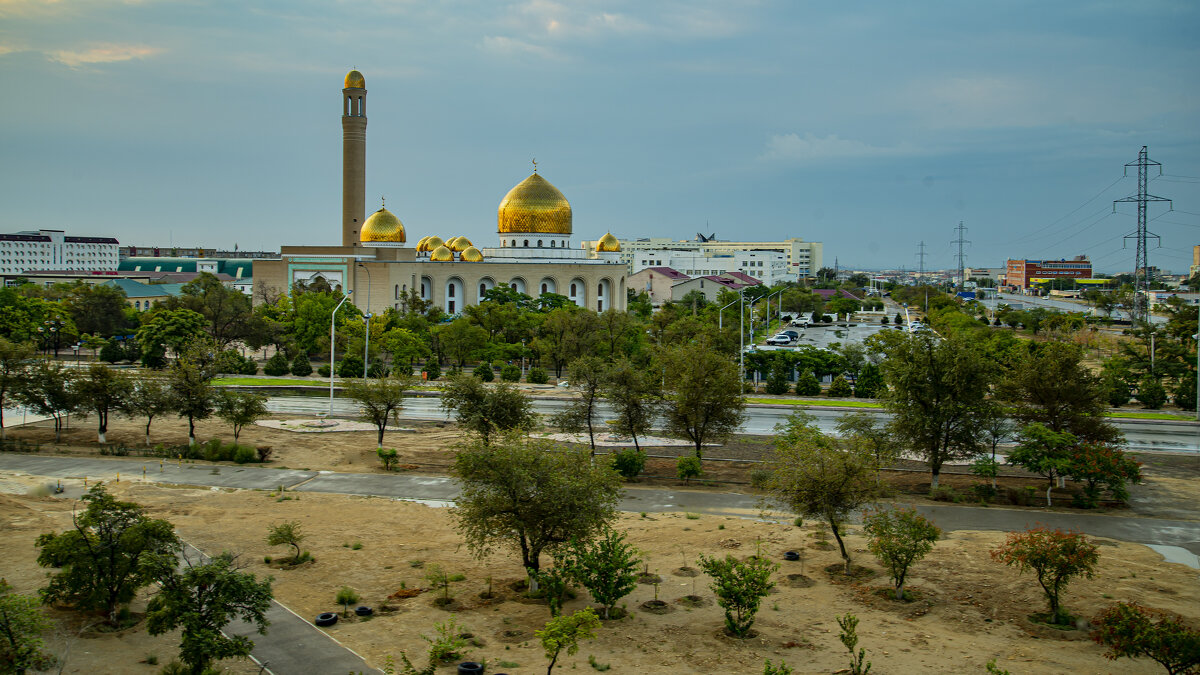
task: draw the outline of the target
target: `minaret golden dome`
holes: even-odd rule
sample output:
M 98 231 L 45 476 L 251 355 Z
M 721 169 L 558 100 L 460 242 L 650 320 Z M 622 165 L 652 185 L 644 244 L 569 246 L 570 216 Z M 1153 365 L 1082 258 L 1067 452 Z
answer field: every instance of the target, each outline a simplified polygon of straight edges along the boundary
M 481 252 L 475 246 L 469 246 L 460 253 L 460 261 L 465 262 L 481 262 L 484 258 Z
M 365 242 L 383 242 L 404 243 L 406 239 L 405 230 L 400 220 L 385 208 L 381 208 L 365 220 L 361 230 L 360 241 Z
M 611 233 L 607 233 L 597 241 L 595 249 L 596 252 L 619 252 L 621 248 L 619 240 L 613 235 Z
M 348 89 L 352 88 L 365 89 L 365 78 L 358 70 L 351 70 L 345 77 L 344 84 L 344 88 Z
M 572 213 L 570 205 L 564 195 L 550 183 L 535 172 L 510 190 L 502 200 L 498 209 L 498 233 L 540 233 L 566 235 L 572 234 Z
M 454 257 L 454 253 L 444 245 L 439 245 L 431 252 L 429 260 L 443 262 L 447 261 L 453 261 Z

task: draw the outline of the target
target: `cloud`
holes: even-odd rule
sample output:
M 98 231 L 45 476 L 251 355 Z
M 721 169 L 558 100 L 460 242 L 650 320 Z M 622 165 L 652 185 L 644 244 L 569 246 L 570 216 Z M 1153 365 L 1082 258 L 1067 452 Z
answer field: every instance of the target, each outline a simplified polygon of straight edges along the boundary
M 806 134 L 802 137 L 794 133 L 773 135 L 769 140 L 762 158 L 770 160 L 799 161 L 837 159 L 853 159 L 873 157 L 904 156 L 918 154 L 922 151 L 907 142 L 888 147 L 871 145 L 862 141 L 842 138 L 835 134 L 822 137 Z
M 60 50 L 44 52 L 47 57 L 71 68 L 77 68 L 90 64 L 119 62 L 135 59 L 140 59 L 157 54 L 164 51 L 158 48 L 141 45 L 101 44 L 82 51 Z
M 484 36 L 481 47 L 485 50 L 498 54 L 512 56 L 529 54 L 551 59 L 557 55 L 550 49 L 521 40 L 504 36 Z

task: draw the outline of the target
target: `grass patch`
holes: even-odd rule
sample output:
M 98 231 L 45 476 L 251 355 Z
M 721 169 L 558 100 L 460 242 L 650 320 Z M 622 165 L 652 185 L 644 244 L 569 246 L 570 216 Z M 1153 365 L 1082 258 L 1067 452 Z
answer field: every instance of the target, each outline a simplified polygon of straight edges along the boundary
M 1188 421 L 1196 419 L 1194 415 L 1184 415 L 1173 413 L 1141 412 L 1105 412 L 1102 416 L 1110 418 L 1146 419 L 1163 420 L 1177 420 Z
M 882 404 L 876 402 L 866 401 L 859 401 L 807 399 L 773 399 L 753 397 L 748 397 L 745 399 L 747 403 L 768 404 L 801 406 L 818 406 L 835 407 L 858 408 L 883 408 Z
M 306 380 L 286 378 L 252 377 L 226 377 L 212 379 L 212 384 L 218 386 L 268 386 L 289 385 L 293 386 L 304 385 L 320 386 L 324 383 L 320 380 Z

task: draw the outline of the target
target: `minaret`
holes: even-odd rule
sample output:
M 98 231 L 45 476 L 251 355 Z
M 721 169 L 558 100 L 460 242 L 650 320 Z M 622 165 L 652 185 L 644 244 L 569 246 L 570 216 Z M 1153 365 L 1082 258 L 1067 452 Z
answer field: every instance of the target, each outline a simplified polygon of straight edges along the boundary
M 367 123 L 365 108 L 366 97 L 365 80 L 360 71 L 352 70 L 346 76 L 344 81 L 342 126 L 343 130 L 343 246 L 356 246 L 360 242 L 359 233 L 365 217 L 365 135 Z

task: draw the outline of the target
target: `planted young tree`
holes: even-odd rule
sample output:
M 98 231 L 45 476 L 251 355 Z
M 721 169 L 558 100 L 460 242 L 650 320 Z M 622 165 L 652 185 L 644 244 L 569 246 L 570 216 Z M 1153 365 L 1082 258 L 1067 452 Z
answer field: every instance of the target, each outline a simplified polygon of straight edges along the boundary
M 150 601 L 147 612 L 147 628 L 150 635 L 159 635 L 181 628 L 180 659 L 194 675 L 208 672 L 212 663 L 216 660 L 249 656 L 255 643 L 247 637 L 226 635 L 222 630 L 235 619 L 254 624 L 259 634 L 265 634 L 269 622 L 266 617 L 273 596 L 270 577 L 260 581 L 254 574 L 240 571 L 232 554 L 223 553 L 204 563 L 195 563 L 185 557 L 182 570 L 175 555 L 156 555 L 151 566 L 161 588 Z
M 1109 659 L 1146 657 L 1158 662 L 1169 675 L 1183 675 L 1196 672 L 1200 667 L 1200 632 L 1184 623 L 1178 616 L 1143 607 L 1135 603 L 1121 602 L 1107 609 L 1092 622 L 1095 627 L 1091 638 L 1108 648 L 1104 655 Z
M 406 394 L 415 387 L 416 381 L 413 376 L 400 374 L 376 379 L 356 379 L 344 381 L 343 386 L 346 395 L 358 404 L 360 416 L 374 425 L 377 430 L 377 449 L 381 449 L 388 420 L 402 410 Z
M 841 525 L 850 513 L 875 500 L 879 493 L 878 466 L 873 453 L 868 448 L 853 444 L 843 449 L 836 442 L 817 428 L 811 416 L 803 413 L 794 413 L 785 424 L 777 427 L 776 446 L 769 476 L 764 484 L 772 500 L 785 506 L 799 515 L 822 518 L 828 523 L 838 543 L 845 565 L 845 573 L 850 574 L 851 560 L 840 533 Z
M 79 399 L 71 385 L 74 372 L 58 361 L 39 361 L 30 367 L 20 389 L 15 392 L 15 399 L 41 415 L 53 418 L 55 426 L 55 441 L 60 442 L 65 415 L 78 406 Z
M 84 373 L 71 381 L 71 386 L 77 406 L 76 411 L 82 415 L 96 414 L 98 424 L 98 443 L 106 443 L 106 436 L 109 414 L 122 409 L 133 387 L 131 378 L 124 372 L 115 370 L 106 365 L 93 363 Z
M 615 415 L 614 431 L 621 434 L 629 434 L 636 449 L 641 450 L 638 439 L 649 433 L 651 426 L 657 418 L 662 404 L 661 392 L 658 385 L 658 380 L 626 358 L 622 358 L 611 367 L 603 391 Z
M 1080 533 L 1049 529 L 1044 527 L 1035 527 L 1023 532 L 1009 532 L 1005 545 L 991 552 L 992 559 L 1016 567 L 1022 572 L 1033 571 L 1048 601 L 1050 622 L 1056 624 L 1070 624 L 1073 618 L 1062 609 L 1060 597 L 1062 591 L 1073 578 L 1079 577 L 1092 578 L 1098 559 L 1097 546 Z
M 698 562 L 698 567 L 712 578 L 711 589 L 717 597 L 718 604 L 723 608 L 726 630 L 732 637 L 743 638 L 748 637 L 761 601 L 775 585 L 770 576 L 779 569 L 779 565 L 760 556 L 753 556 L 744 562 L 727 554 L 724 559 L 710 558 L 702 555 Z
M 295 552 L 292 561 L 301 562 L 301 550 L 300 545 L 307 536 L 301 532 L 301 525 L 296 521 L 288 521 L 275 525 L 269 526 L 266 542 L 269 546 L 287 545 L 292 546 Z
M 40 549 L 37 560 L 39 565 L 59 569 L 40 592 L 44 602 L 63 602 L 82 610 L 102 612 L 110 625 L 117 625 L 119 609 L 131 601 L 138 590 L 154 581 L 153 573 L 144 563 L 155 554 L 173 555 L 179 545 L 173 526 L 166 520 L 148 518 L 140 505 L 116 500 L 98 483 L 81 498 L 87 505 L 83 512 L 74 514 L 73 521 L 74 529 L 58 534 L 53 532 L 40 535 L 35 543 Z
M 385 471 L 390 471 L 395 467 L 399 460 L 398 451 L 394 448 L 390 448 L 386 449 L 382 448 L 377 448 L 377 456 L 383 465 Z
M 234 390 L 222 390 L 215 397 L 215 406 L 218 417 L 232 425 L 233 429 L 234 443 L 237 443 L 241 430 L 247 425 L 253 423 L 267 415 L 266 396 L 250 392 L 242 392 Z
M 864 518 L 864 530 L 868 537 L 868 549 L 890 573 L 894 584 L 896 600 L 904 600 L 904 586 L 908 571 L 912 564 L 929 553 L 941 534 L 941 530 L 914 509 L 896 508 L 869 513 Z
M 638 575 L 637 569 L 639 557 L 634 547 L 627 542 L 625 534 L 605 525 L 603 534 L 592 542 L 574 541 L 563 559 L 572 578 L 589 591 L 595 601 L 603 606 L 603 619 L 609 619 L 615 604 L 636 588 Z
M 870 672 L 871 666 L 870 661 L 865 662 L 865 649 L 859 648 L 856 655 L 855 650 L 858 643 L 858 638 L 856 630 L 859 620 L 855 615 L 848 613 L 841 617 L 836 617 L 840 630 L 839 639 L 848 650 L 851 658 L 851 663 L 848 672 L 852 675 L 866 675 Z
M 360 597 L 352 587 L 344 586 L 337 592 L 335 601 L 339 604 L 343 604 L 343 616 L 348 616 L 349 612 L 349 605 L 360 602 Z
M 14 393 L 22 389 L 28 375 L 28 368 L 35 351 L 32 346 L 24 343 L 10 341 L 4 337 L 0 337 L 0 439 L 6 438 L 6 429 L 4 425 L 3 410 L 10 403 L 10 399 Z
M 873 363 L 866 363 L 859 375 L 854 386 L 854 396 L 858 398 L 876 398 L 884 388 L 884 382 L 879 366 Z
M 565 650 L 568 656 L 578 653 L 579 641 L 593 638 L 595 629 L 599 627 L 599 619 L 591 608 L 586 608 L 569 615 L 562 615 L 552 618 L 542 629 L 535 632 L 543 647 L 548 661 L 547 675 L 551 675 L 560 654 Z
M 1033 423 L 1023 428 L 1018 435 L 1018 445 L 1010 452 L 1008 460 L 1010 464 L 1024 468 L 1032 473 L 1041 475 L 1047 478 L 1046 501 L 1048 506 L 1052 506 L 1051 493 L 1057 482 L 1070 473 L 1074 454 L 1079 444 L 1074 436 L 1068 432 L 1055 432 L 1038 423 Z
M 0 672 L 21 674 L 29 670 L 44 670 L 50 668 L 54 660 L 53 656 L 43 651 L 44 645 L 42 636 L 52 625 L 48 618 L 41 612 L 39 599 L 14 593 L 12 587 L 4 580 L 0 578 Z
M 168 374 L 168 378 L 172 399 L 172 408 L 180 416 L 188 419 L 190 445 L 196 445 L 195 430 L 195 422 L 209 418 L 214 410 L 214 397 L 211 382 L 216 373 L 214 369 L 214 345 L 206 340 L 195 340 L 186 347 L 183 352 L 171 365 Z
M 169 384 L 164 378 L 144 376 L 134 380 L 132 389 L 124 402 L 124 410 L 130 417 L 144 417 L 146 421 L 145 432 L 145 446 L 150 447 L 150 430 L 153 418 L 173 411 L 173 396 Z
M 721 441 L 737 430 L 745 420 L 745 400 L 741 393 L 737 366 L 725 356 L 710 349 L 705 344 L 698 342 L 664 349 L 660 355 L 660 367 L 673 375 L 667 383 L 664 411 L 668 432 L 693 442 L 696 457 L 702 457 L 704 444 Z
M 499 545 L 520 550 L 523 565 L 531 578 L 531 588 L 536 589 L 536 574 L 540 569 L 540 556 L 572 540 L 588 541 L 615 517 L 621 478 L 607 463 L 592 462 L 589 453 L 567 449 L 547 441 L 526 439 L 516 434 L 508 434 L 485 446 L 482 440 L 466 444 L 456 455 L 453 472 L 462 488 L 453 517 L 470 550 L 479 558 L 487 556 Z
M 601 394 L 601 390 L 605 383 L 607 369 L 605 363 L 595 356 L 583 356 L 572 362 L 568 370 L 568 377 L 572 387 L 578 389 L 580 393 L 564 410 L 553 417 L 553 424 L 565 433 L 576 433 L 586 430 L 592 454 L 595 455 L 595 426 Z
M 1134 396 L 1145 408 L 1154 410 L 1161 409 L 1167 400 L 1167 393 L 1159 378 L 1152 374 L 1147 374 L 1139 381 L 1137 390 Z
M 1136 484 L 1141 482 L 1142 477 L 1140 469 L 1141 463 L 1126 454 L 1122 449 L 1103 443 L 1086 442 L 1075 447 L 1067 473 L 1071 479 L 1083 483 L 1083 502 L 1089 508 L 1098 504 L 1102 490 L 1107 488 L 1115 500 L 1125 502 L 1130 498 L 1126 483 Z
M 806 369 L 798 376 L 795 388 L 795 394 L 802 396 L 819 396 L 822 392 L 820 383 L 812 371 Z
M 827 392 L 828 397 L 837 397 L 841 398 L 850 397 L 853 392 L 851 386 L 845 377 L 839 374 L 832 382 Z
M 699 477 L 703 474 L 702 463 L 701 459 L 694 455 L 685 455 L 678 458 L 676 463 L 677 467 L 677 477 L 685 482 L 685 485 L 690 484 L 690 479 Z
M 487 385 L 470 375 L 452 376 L 443 391 L 441 406 L 448 413 L 453 412 L 458 422 L 466 429 L 479 435 L 485 446 L 489 444 L 496 433 L 503 433 L 511 430 L 528 428 L 534 424 L 537 418 L 531 400 L 513 385 L 506 383 Z
M 274 355 L 265 362 L 263 369 L 264 374 L 269 376 L 276 377 L 288 374 L 290 369 L 288 361 L 285 354 L 279 350 Z

